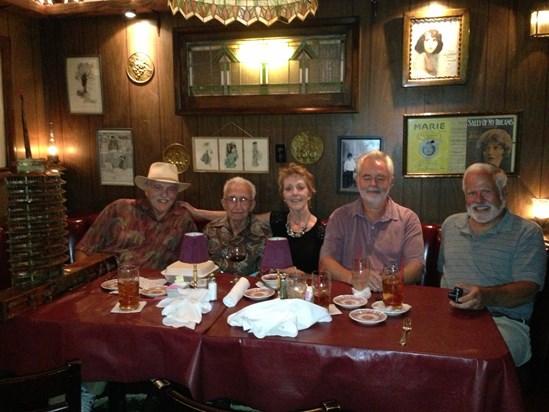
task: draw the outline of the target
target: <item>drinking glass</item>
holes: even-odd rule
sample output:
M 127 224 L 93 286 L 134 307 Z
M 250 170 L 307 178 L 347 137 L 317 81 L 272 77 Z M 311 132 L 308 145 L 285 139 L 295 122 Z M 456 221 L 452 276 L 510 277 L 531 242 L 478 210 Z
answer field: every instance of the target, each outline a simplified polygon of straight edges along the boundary
M 403 298 L 403 277 L 402 268 L 397 264 L 393 263 L 391 264 L 387 264 L 383 267 L 382 280 L 382 295 L 383 303 L 388 307 L 397 310 L 402 308 Z
M 289 274 L 287 280 L 287 294 L 288 298 L 305 299 L 305 294 L 307 287 L 307 282 L 306 275 L 294 272 Z
M 369 258 L 355 258 L 352 262 L 352 270 L 351 268 L 352 276 L 352 286 L 356 291 L 360 292 L 367 288 L 369 283 Z
M 122 310 L 134 310 L 139 308 L 139 271 L 138 266 L 124 265 L 119 267 L 117 272 L 119 307 Z
M 331 273 L 322 269 L 317 271 L 313 271 L 312 276 L 313 299 L 313 303 L 324 307 L 328 309 L 330 301 L 331 287 Z
M 227 251 L 227 259 L 232 262 L 235 263 L 242 261 L 246 258 L 246 250 L 245 245 L 239 244 L 235 245 L 229 245 Z

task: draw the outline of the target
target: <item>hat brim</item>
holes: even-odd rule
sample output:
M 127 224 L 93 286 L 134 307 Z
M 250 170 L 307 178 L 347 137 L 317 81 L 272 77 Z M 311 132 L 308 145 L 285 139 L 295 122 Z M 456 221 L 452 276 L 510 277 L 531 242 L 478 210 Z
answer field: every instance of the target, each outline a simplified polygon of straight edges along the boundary
M 175 182 L 167 180 L 157 179 L 149 179 L 148 177 L 142 176 L 136 176 L 134 179 L 135 184 L 142 190 L 146 190 L 147 182 L 150 181 L 155 181 L 165 183 L 176 184 L 178 187 L 178 193 L 190 187 L 190 183 Z

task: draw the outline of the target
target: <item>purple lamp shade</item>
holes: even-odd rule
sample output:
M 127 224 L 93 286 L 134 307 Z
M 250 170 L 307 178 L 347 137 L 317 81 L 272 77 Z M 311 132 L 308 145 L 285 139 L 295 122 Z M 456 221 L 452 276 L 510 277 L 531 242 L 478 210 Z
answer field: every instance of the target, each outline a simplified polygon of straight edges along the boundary
M 293 266 L 288 239 L 284 237 L 272 237 L 267 239 L 261 264 L 261 272 L 271 269 L 281 269 Z
M 180 251 L 179 259 L 181 262 L 194 264 L 197 263 L 201 263 L 210 259 L 209 255 L 206 238 L 204 234 L 199 232 L 190 232 L 185 234 L 182 243 Z

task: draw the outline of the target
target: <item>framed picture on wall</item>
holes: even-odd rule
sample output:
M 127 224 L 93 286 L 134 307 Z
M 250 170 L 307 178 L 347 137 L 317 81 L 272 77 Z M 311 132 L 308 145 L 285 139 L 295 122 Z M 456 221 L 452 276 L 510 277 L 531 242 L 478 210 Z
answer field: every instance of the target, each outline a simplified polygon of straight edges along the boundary
M 97 141 L 100 176 L 102 186 L 103 185 L 134 186 L 134 152 L 132 134 L 131 129 L 97 129 Z
M 376 136 L 338 136 L 338 148 L 337 157 L 338 155 L 337 190 L 340 193 L 358 193 L 358 189 L 356 185 L 355 178 L 356 160 L 363 154 L 370 151 L 382 149 L 382 137 Z
M 100 60 L 98 56 L 86 56 L 84 57 L 70 57 L 66 59 L 66 72 L 68 95 L 70 114 L 103 114 L 102 90 Z
M 243 139 L 244 169 L 245 172 L 250 173 L 265 173 L 269 171 L 269 139 L 264 137 L 258 138 L 247 138 Z
M 403 173 L 407 177 L 454 176 L 461 176 L 467 167 L 476 162 L 484 162 L 493 164 L 501 168 L 509 175 L 518 175 L 520 112 L 508 113 L 460 113 L 415 114 L 404 115 Z
M 404 14 L 403 59 L 403 78 L 402 83 L 403 87 L 418 86 L 429 86 L 455 84 L 465 84 L 466 80 L 469 40 L 469 12 L 465 9 L 449 9 L 434 15 L 428 12 L 409 12 Z
M 193 161 L 194 171 L 201 172 L 215 172 L 219 171 L 219 151 L 218 142 L 216 137 L 192 137 L 193 155 Z

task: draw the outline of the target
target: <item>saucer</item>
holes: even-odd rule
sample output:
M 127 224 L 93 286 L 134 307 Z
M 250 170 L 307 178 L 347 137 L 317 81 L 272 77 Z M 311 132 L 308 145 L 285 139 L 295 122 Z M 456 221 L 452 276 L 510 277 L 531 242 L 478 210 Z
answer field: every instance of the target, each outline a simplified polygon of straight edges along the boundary
M 373 309 L 375 309 L 388 315 L 389 316 L 397 316 L 403 314 L 407 312 L 412 308 L 409 304 L 403 303 L 401 309 L 394 309 L 390 307 L 386 307 L 383 301 L 376 301 L 371 305 Z
M 370 309 L 355 309 L 349 313 L 350 318 L 355 321 L 362 324 L 367 325 L 372 325 L 377 324 L 383 322 L 387 319 L 387 315 L 384 313 L 376 310 Z
M 166 295 L 168 287 L 163 285 L 160 285 L 156 286 L 152 286 L 154 287 L 140 289 L 140 294 L 147 297 L 156 297 Z
M 266 288 L 250 288 L 252 289 L 248 289 L 244 292 L 244 296 L 252 300 L 258 301 L 263 300 L 264 300 L 274 295 L 274 290 Z
M 339 306 L 345 309 L 354 309 L 358 308 L 367 304 L 367 299 L 363 297 L 351 295 L 340 295 L 333 298 L 333 302 Z
M 114 291 L 118 290 L 118 280 L 116 279 L 111 279 L 101 283 L 101 288 L 102 288 L 109 291 Z

